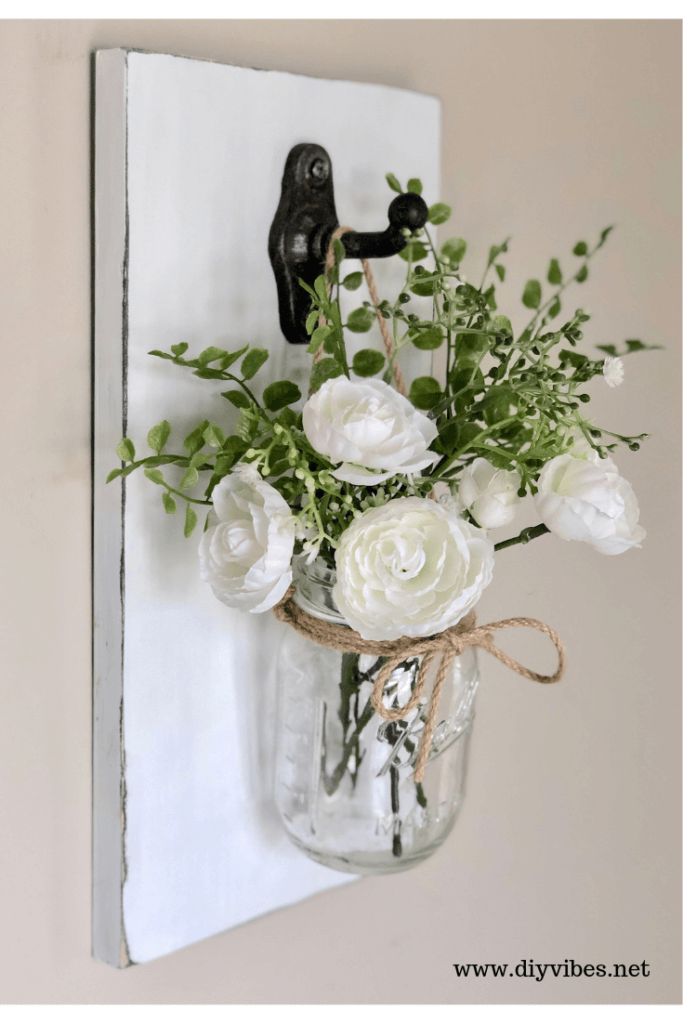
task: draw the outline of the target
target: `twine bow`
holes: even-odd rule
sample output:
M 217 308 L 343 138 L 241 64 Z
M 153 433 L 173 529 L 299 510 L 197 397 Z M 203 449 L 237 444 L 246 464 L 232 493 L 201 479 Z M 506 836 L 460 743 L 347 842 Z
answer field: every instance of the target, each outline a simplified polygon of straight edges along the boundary
M 364 640 L 359 633 L 343 625 L 326 622 L 306 612 L 293 601 L 294 587 L 290 586 L 284 597 L 273 609 L 277 619 L 290 625 L 305 637 L 322 646 L 343 652 L 381 656 L 388 659 L 377 674 L 371 698 L 373 708 L 385 720 L 391 722 L 399 720 L 416 707 L 420 701 L 431 665 L 436 657 L 441 656 L 432 690 L 414 772 L 415 781 L 422 782 L 430 749 L 442 690 L 449 669 L 455 657 L 462 654 L 467 646 L 484 649 L 521 676 L 542 683 L 554 683 L 562 677 L 565 667 L 564 645 L 556 632 L 547 625 L 535 619 L 523 617 L 512 618 L 477 626 L 475 612 L 471 612 L 455 625 L 434 636 L 423 638 L 404 637 L 390 641 Z M 528 669 L 495 646 L 492 635 L 498 630 L 517 626 L 534 628 L 548 635 L 558 651 L 558 668 L 552 676 L 546 676 Z M 382 699 L 384 688 L 392 672 L 401 664 L 410 658 L 423 657 L 410 699 L 400 708 L 392 709 L 385 706 Z

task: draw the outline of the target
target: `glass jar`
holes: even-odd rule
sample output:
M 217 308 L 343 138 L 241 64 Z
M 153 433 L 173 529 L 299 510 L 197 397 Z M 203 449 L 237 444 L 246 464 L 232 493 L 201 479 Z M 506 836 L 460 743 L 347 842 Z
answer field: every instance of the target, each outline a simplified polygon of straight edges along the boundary
M 278 668 L 279 684 L 276 769 L 276 802 L 289 838 L 312 859 L 335 870 L 363 875 L 391 873 L 408 869 L 431 855 L 451 832 L 464 797 L 469 741 L 474 714 L 474 699 L 478 681 L 476 653 L 471 647 L 453 661 L 444 686 L 423 782 L 417 784 L 412 776 L 436 668 L 433 662 L 421 702 L 399 722 L 387 722 L 373 710 L 370 699 L 374 681 L 385 659 L 369 655 L 348 654 L 322 647 L 288 627 L 281 645 Z M 296 602 L 307 612 L 325 621 L 346 624 L 331 598 L 337 575 L 319 559 L 307 566 L 302 556 L 295 559 Z M 384 689 L 384 705 L 395 708 L 406 704 L 416 681 L 421 658 L 410 658 L 391 673 Z

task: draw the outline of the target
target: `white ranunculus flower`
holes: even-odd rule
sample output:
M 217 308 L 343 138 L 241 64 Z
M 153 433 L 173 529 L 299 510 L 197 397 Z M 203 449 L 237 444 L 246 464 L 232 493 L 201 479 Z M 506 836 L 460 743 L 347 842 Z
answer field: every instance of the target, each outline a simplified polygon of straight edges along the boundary
M 623 382 L 624 376 L 624 366 L 622 360 L 618 357 L 606 356 L 603 365 L 603 374 L 605 381 L 609 387 L 613 388 L 618 386 Z
M 380 380 L 352 382 L 345 377 L 338 377 L 325 382 L 318 391 L 308 399 L 303 410 L 303 427 L 309 441 L 315 449 L 334 463 L 343 463 L 331 473 L 337 479 L 358 485 L 381 483 L 394 475 L 414 473 L 434 464 L 441 457 L 427 449 L 438 433 L 435 423 L 417 409 L 391 386 Z
M 485 458 L 478 458 L 464 470 L 459 479 L 458 495 L 462 508 L 467 510 L 482 529 L 489 530 L 509 524 L 514 518 L 517 505 L 520 499 L 517 493 L 521 485 L 521 479 L 517 471 L 497 469 Z
M 213 492 L 213 506 L 220 522 L 204 533 L 199 547 L 201 579 L 210 584 L 216 597 L 229 607 L 252 612 L 263 612 L 273 607 L 284 595 L 292 580 L 292 560 L 296 523 L 287 504 L 279 493 L 258 474 L 254 467 L 239 466 L 217 484 Z
M 542 520 L 549 529 L 563 539 L 585 541 L 605 554 L 619 554 L 632 547 L 639 547 L 647 532 L 638 524 L 639 512 L 638 504 L 631 485 L 619 475 L 616 465 L 610 458 L 600 459 L 596 452 L 592 451 L 583 457 L 576 458 L 571 454 L 560 455 L 551 460 L 543 467 L 538 482 L 538 492 L 535 496 L 535 505 Z
M 430 499 L 410 497 L 393 499 L 383 506 L 370 509 L 357 518 L 342 535 L 336 554 L 337 581 L 333 594 L 336 605 L 352 627 L 365 639 L 390 640 L 405 636 L 429 636 L 457 623 L 473 608 L 492 576 L 494 547 L 484 532 Z

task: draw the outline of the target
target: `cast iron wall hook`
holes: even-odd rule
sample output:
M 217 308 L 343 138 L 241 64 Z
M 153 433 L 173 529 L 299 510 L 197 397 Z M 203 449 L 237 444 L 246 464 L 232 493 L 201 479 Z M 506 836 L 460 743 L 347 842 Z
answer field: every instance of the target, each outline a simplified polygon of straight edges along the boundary
M 330 239 L 339 222 L 335 207 L 331 160 L 325 148 L 313 143 L 303 143 L 292 148 L 285 163 L 280 201 L 269 234 L 268 250 L 278 289 L 279 313 L 281 329 L 289 343 L 308 344 L 309 339 L 304 322 L 310 309 L 310 298 L 298 282 L 300 278 L 312 286 L 315 279 L 324 272 L 325 260 Z M 405 247 L 406 239 L 401 229 L 417 230 L 427 222 L 428 208 L 421 196 L 411 193 L 397 195 L 388 208 L 389 225 L 384 232 L 349 232 L 343 235 L 343 244 L 348 258 L 368 259 L 394 255 Z

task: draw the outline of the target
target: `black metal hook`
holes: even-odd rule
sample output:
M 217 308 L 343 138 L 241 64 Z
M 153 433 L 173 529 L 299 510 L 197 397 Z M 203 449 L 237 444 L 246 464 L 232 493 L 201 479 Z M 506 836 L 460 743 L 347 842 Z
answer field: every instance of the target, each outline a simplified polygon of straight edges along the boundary
M 310 298 L 298 282 L 300 278 L 312 286 L 315 279 L 323 273 L 330 239 L 339 222 L 335 207 L 331 161 L 326 149 L 314 143 L 303 143 L 292 148 L 285 163 L 280 201 L 269 234 L 268 250 L 278 289 L 280 325 L 287 341 L 297 344 L 308 344 L 309 338 L 304 326 L 310 307 Z M 401 251 L 407 243 L 402 229 L 417 230 L 427 222 L 428 208 L 421 196 L 411 193 L 397 195 L 388 208 L 389 225 L 384 232 L 347 232 L 342 238 L 347 257 L 361 259 L 391 256 Z

